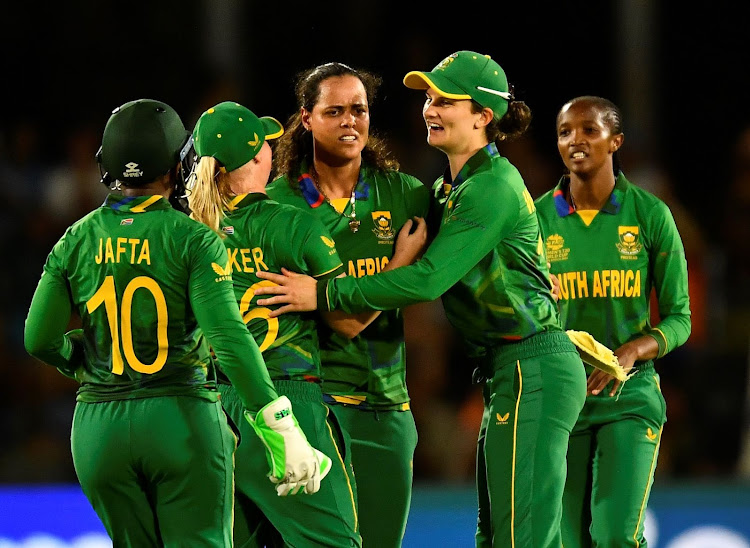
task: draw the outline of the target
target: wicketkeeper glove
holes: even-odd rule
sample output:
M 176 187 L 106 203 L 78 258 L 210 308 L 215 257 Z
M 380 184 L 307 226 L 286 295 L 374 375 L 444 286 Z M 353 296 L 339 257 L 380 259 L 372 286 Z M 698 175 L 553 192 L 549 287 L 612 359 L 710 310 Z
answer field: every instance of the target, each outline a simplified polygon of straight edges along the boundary
M 292 412 L 291 402 L 286 396 L 282 396 L 263 407 L 254 417 L 250 412 L 245 411 L 246 418 L 265 446 L 267 459 L 270 467 L 269 479 L 277 485 L 276 489 L 279 496 L 294 495 L 300 493 L 313 494 L 319 490 L 321 481 L 331 469 L 332 463 L 330 458 L 310 445 Z
M 588 332 L 582 331 L 568 330 L 566 333 L 575 346 L 583 362 L 592 366 L 612 376 L 620 381 L 626 381 L 629 377 L 628 373 L 623 369 L 613 351 L 599 342 Z

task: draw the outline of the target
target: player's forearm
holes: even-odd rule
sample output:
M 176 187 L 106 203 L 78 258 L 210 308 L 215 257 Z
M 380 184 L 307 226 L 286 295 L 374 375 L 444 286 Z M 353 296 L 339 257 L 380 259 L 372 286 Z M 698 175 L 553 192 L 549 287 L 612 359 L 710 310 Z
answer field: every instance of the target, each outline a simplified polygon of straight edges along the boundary
M 246 408 L 254 412 L 278 397 L 274 388 L 258 346 L 243 322 L 231 288 L 231 281 L 226 286 L 206 284 L 198 284 L 191 289 L 190 298 L 197 321 L 215 354 L 223 371 L 231 381 Z
M 416 303 L 436 299 L 438 295 L 432 295 L 428 277 L 420 268 L 420 263 L 361 278 L 345 277 L 318 283 L 318 307 L 321 311 L 342 310 L 347 313 L 358 313 L 374 310 L 390 310 Z
M 625 351 L 632 353 L 636 361 L 645 361 L 653 359 L 657 357 L 659 346 L 654 337 L 646 335 L 648 336 L 642 336 L 624 344 L 614 353 L 619 354 Z
M 218 346 L 212 345 L 222 370 L 226 374 L 246 408 L 251 412 L 255 412 L 278 397 L 269 375 L 261 353 L 252 337 L 243 324 L 244 334 L 224 333 Z
M 24 335 L 24 343 L 26 351 L 32 356 L 48 364 L 58 368 L 67 369 L 71 368 L 71 360 L 74 355 L 74 346 L 71 340 L 65 334 L 71 315 L 71 306 L 65 284 L 46 273 L 41 279 L 35 291 L 25 324 Z

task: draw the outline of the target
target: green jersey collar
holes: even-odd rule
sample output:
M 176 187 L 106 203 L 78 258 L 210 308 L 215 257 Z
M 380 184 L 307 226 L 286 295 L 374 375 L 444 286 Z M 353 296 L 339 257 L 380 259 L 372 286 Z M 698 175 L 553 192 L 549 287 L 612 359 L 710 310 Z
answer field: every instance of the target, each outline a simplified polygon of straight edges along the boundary
M 246 207 L 264 200 L 270 200 L 266 193 L 255 192 L 253 193 L 247 193 L 238 195 L 232 198 L 228 204 L 227 211 L 231 212 Z
M 618 213 L 622 205 L 625 193 L 630 183 L 620 170 L 616 179 L 615 186 L 607 201 L 600 211 L 614 215 Z M 554 190 L 553 197 L 558 216 L 564 217 L 575 212 L 575 210 L 565 197 L 568 195 L 568 188 L 570 184 L 570 178 L 565 174 L 560 180 Z
M 128 213 L 140 213 L 157 210 L 172 208 L 171 204 L 163 195 L 125 196 L 121 194 L 110 193 L 105 200 L 104 206 L 119 212 Z
M 308 162 L 303 162 L 301 168 L 301 173 L 297 179 L 300 191 L 311 208 L 315 208 L 320 207 L 325 202 L 325 198 L 315 184 L 309 169 Z M 366 182 L 368 168 L 364 164 L 361 166 L 357 184 L 355 188 L 355 200 L 367 200 L 369 197 L 369 183 Z
M 456 177 L 455 180 L 451 179 L 449 166 L 446 169 L 443 176 L 443 190 L 444 196 L 448 196 L 452 190 L 456 188 L 462 183 L 470 177 L 481 167 L 493 158 L 500 156 L 497 148 L 494 142 L 488 144 L 474 154 L 464 165 Z

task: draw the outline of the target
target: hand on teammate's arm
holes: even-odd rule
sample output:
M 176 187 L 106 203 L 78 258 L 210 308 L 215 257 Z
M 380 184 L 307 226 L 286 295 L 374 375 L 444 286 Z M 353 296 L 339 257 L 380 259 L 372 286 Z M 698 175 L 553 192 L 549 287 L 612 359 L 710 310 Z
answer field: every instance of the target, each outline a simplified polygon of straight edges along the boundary
M 644 361 L 652 359 L 656 357 L 658 353 L 658 343 L 652 336 L 646 335 L 628 342 L 624 344 L 614 351 L 620 365 L 625 371 L 629 373 L 636 361 Z M 607 374 L 597 369 L 595 369 L 589 376 L 587 383 L 587 393 L 595 395 L 599 394 L 610 382 L 614 380 L 612 388 L 609 393 L 609 396 L 614 396 L 622 382 Z
M 328 326 L 337 333 L 347 338 L 352 339 L 357 336 L 379 316 L 380 311 L 365 312 L 354 314 L 347 313 L 339 310 L 322 312 L 321 316 Z M 337 278 L 345 277 L 347 275 L 342 273 Z M 385 270 L 389 269 L 391 262 L 383 269 Z
M 415 217 L 406 221 L 400 230 L 396 242 L 393 256 L 386 266 L 382 269 L 383 272 L 411 264 L 421 256 L 427 246 L 427 226 L 425 220 L 420 217 Z M 358 335 L 380 315 L 380 311 L 365 312 L 356 314 L 351 314 L 340 311 L 330 311 L 322 314 L 327 324 L 336 332 L 348 338 L 353 338 Z M 345 277 L 344 273 L 337 277 Z
M 260 278 L 273 282 L 275 286 L 266 286 L 257 288 L 254 293 L 257 296 L 270 295 L 270 297 L 260 299 L 256 302 L 260 306 L 264 306 L 276 304 L 283 304 L 280 308 L 271 311 L 268 317 L 277 317 L 282 314 L 290 312 L 303 312 L 317 310 L 317 280 L 313 277 L 301 274 L 282 268 L 280 274 L 264 271 L 259 271 L 255 274 Z
M 408 219 L 399 231 L 394 248 L 394 254 L 389 263 L 384 270 L 392 270 L 399 267 L 410 265 L 421 257 L 427 247 L 427 240 L 428 234 L 426 221 L 420 217 L 415 217 L 412 219 Z
M 253 293 L 257 296 L 269 295 L 269 297 L 260 299 L 256 302 L 260 306 L 279 304 L 284 305 L 270 312 L 269 317 L 277 317 L 284 313 L 312 311 L 317 309 L 317 280 L 313 277 L 290 271 L 283 267 L 280 274 L 263 271 L 257 271 L 257 277 L 274 282 L 274 286 L 260 287 Z M 424 219 L 416 217 L 412 220 L 408 220 L 401 229 L 396 243 L 394 255 L 388 266 L 383 270 L 390 270 L 410 264 L 423 252 L 427 238 L 427 228 Z M 377 316 L 372 316 L 371 321 Z

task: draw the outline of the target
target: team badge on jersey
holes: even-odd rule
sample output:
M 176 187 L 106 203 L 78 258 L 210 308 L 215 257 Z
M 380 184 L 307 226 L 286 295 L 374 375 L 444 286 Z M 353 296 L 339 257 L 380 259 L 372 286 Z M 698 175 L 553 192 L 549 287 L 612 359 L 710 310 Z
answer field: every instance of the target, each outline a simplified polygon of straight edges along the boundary
M 551 262 L 555 262 L 565 260 L 567 260 L 570 252 L 570 248 L 566 248 L 565 245 L 564 238 L 558 234 L 553 234 L 547 237 L 545 244 L 547 255 L 547 259 Z
M 619 240 L 616 246 L 624 258 L 629 258 L 638 254 L 642 248 L 642 245 L 639 238 L 639 226 L 618 226 L 618 232 Z
M 374 225 L 373 232 L 382 243 L 391 243 L 395 237 L 392 225 L 392 220 L 390 211 L 375 211 L 371 213 Z

